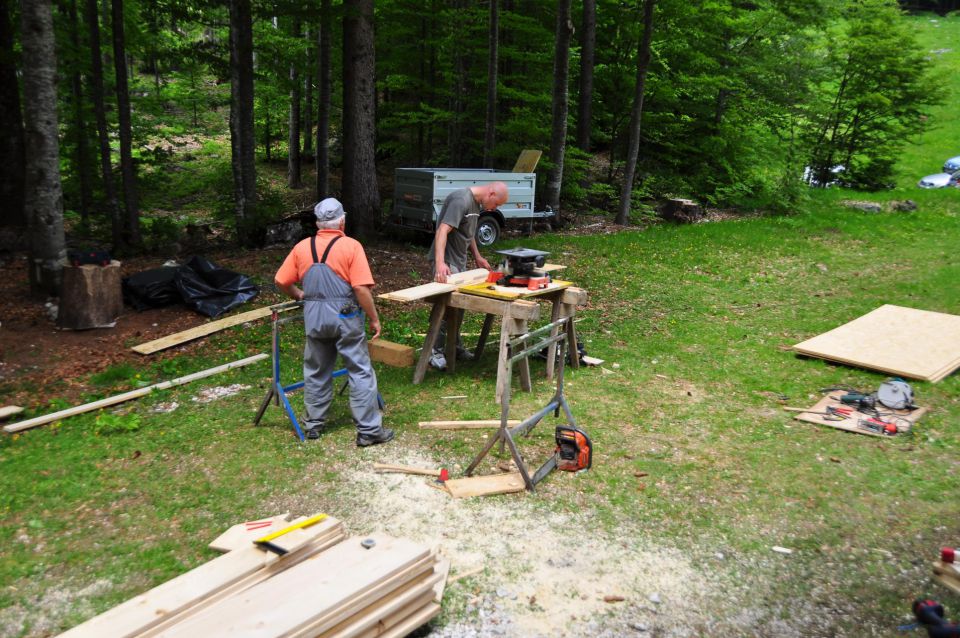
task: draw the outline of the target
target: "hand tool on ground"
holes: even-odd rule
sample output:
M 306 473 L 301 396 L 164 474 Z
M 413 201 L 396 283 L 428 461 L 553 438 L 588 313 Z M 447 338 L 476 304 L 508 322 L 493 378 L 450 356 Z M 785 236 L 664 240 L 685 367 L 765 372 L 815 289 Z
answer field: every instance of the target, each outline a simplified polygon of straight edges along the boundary
M 291 301 L 272 307 L 271 319 L 272 325 L 272 381 L 254 419 L 253 426 L 258 425 L 271 401 L 278 405 L 283 405 L 286 414 L 293 426 L 296 435 L 299 441 L 303 442 L 305 438 L 298 419 L 286 395 L 305 386 L 303 380 L 286 386 L 281 383 L 280 362 L 280 326 L 290 321 L 303 321 L 303 312 L 293 315 L 288 315 L 282 318 L 278 317 L 280 311 L 303 306 L 303 301 Z M 343 368 L 332 373 L 334 379 L 348 374 L 347 368 Z M 379 407 L 382 411 L 385 406 L 382 396 L 378 393 L 377 398 Z M 341 387 L 340 394 L 346 388 L 348 381 Z
M 873 395 L 869 395 L 857 392 L 850 392 L 840 397 L 840 401 L 845 404 L 853 406 L 860 410 L 868 409 L 869 410 L 874 409 L 876 404 L 876 397 Z
M 898 433 L 898 429 L 895 424 L 872 417 L 868 418 L 858 420 L 858 426 L 863 429 L 880 434 L 884 434 L 892 437 Z
M 950 623 L 945 620 L 943 606 L 935 600 L 918 600 L 914 601 L 912 609 L 918 623 L 926 629 L 930 638 L 949 638 L 960 637 L 960 627 L 955 623 Z
M 378 472 L 391 472 L 411 474 L 431 476 L 440 477 L 444 471 L 443 468 L 436 470 L 411 466 L 400 465 L 379 463 L 374 463 L 374 470 Z
M 504 259 L 497 268 L 489 273 L 487 282 L 500 285 L 525 287 L 529 290 L 536 290 L 546 288 L 551 282 L 551 275 L 542 269 L 545 263 L 547 252 L 517 247 L 512 249 L 496 251 L 497 253 L 503 255 Z
M 876 395 L 878 401 L 887 408 L 894 409 L 914 409 L 913 392 L 912 387 L 902 379 L 897 377 L 893 377 L 883 382 L 880 386 Z
M 255 540 L 254 543 L 263 548 L 272 551 L 278 555 L 282 555 L 286 554 L 288 550 L 272 542 L 278 538 L 295 530 L 305 528 L 321 522 L 327 518 L 327 514 L 318 514 L 298 523 L 293 524 L 284 528 Z
M 507 360 L 506 379 L 512 379 L 512 364 L 534 354 L 544 347 L 557 343 L 560 355 L 557 373 L 557 384 L 555 394 L 545 407 L 515 426 L 508 427 L 509 406 L 511 385 L 508 381 L 501 394 L 501 424 L 495 435 L 490 437 L 485 446 L 464 473 L 469 477 L 496 443 L 500 441 L 501 453 L 507 445 L 528 491 L 533 491 L 536 484 L 544 478 L 554 469 L 573 471 L 590 468 L 592 458 L 592 444 L 584 431 L 579 429 L 564 395 L 565 352 L 568 334 L 566 324 L 571 318 L 565 317 L 508 341 L 511 355 Z M 517 450 L 515 437 L 528 435 L 537 424 L 551 412 L 559 419 L 561 409 L 566 417 L 567 425 L 557 425 L 555 432 L 556 449 L 549 459 L 531 476 L 524 460 Z M 529 345 L 544 335 L 544 339 L 534 345 Z M 551 331 L 556 331 L 556 335 L 550 336 Z

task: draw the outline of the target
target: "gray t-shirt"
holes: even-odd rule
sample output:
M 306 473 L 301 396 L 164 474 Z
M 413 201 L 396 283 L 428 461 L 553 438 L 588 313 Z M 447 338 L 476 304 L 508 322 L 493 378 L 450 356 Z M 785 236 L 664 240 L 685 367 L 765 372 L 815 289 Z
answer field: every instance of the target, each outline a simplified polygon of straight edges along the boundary
M 439 214 L 437 224 L 444 223 L 455 228 L 448 234 L 444 255 L 444 261 L 450 268 L 452 272 L 463 272 L 466 268 L 467 254 L 470 243 L 475 235 L 480 212 L 480 208 L 469 186 L 452 192 L 446 197 Z M 432 271 L 435 271 L 435 238 L 430 247 L 428 257 Z

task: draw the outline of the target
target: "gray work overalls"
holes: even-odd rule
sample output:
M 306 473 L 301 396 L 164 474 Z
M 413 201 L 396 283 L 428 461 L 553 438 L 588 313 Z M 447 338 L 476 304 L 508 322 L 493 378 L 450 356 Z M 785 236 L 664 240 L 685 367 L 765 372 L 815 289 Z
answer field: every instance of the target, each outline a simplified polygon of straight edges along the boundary
M 367 436 L 379 434 L 382 428 L 382 418 L 378 408 L 378 389 L 366 342 L 364 314 L 360 309 L 352 287 L 336 274 L 325 262 L 333 246 L 341 237 L 334 237 L 327 246 L 322 258 L 318 260 L 314 236 L 310 238 L 313 263 L 303 278 L 304 317 L 306 336 L 304 351 L 304 398 L 306 410 L 305 428 L 322 427 L 333 396 L 333 381 L 332 376 L 338 352 L 342 358 L 348 373 L 350 392 L 350 406 L 358 434 Z

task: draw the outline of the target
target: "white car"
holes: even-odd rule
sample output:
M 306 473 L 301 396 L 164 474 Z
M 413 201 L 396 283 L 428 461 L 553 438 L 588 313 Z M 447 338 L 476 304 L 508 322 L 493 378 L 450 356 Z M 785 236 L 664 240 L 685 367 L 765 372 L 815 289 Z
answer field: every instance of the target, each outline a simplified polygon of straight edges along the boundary
M 954 173 L 960 170 L 960 156 L 956 156 L 951 158 L 947 160 L 943 166 L 943 171 L 946 173 Z
M 933 189 L 944 188 L 949 186 L 956 187 L 959 179 L 960 181 L 960 170 L 952 173 L 943 172 L 926 176 L 917 183 L 920 188 Z

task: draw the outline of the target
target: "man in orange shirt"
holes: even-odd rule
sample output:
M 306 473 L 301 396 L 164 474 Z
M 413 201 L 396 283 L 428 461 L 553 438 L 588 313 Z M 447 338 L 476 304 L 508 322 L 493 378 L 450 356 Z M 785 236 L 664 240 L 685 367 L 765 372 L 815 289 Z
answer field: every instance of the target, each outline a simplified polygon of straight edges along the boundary
M 317 221 L 318 233 L 299 242 L 288 255 L 274 278 L 278 288 L 293 299 L 304 302 L 304 320 L 306 336 L 304 351 L 304 398 L 306 410 L 304 424 L 307 439 L 319 439 L 333 395 L 333 372 L 338 353 L 343 359 L 348 372 L 351 409 L 357 430 L 356 445 L 360 447 L 384 443 L 394 438 L 394 431 L 383 427 L 378 404 L 377 382 L 368 351 L 364 326 L 364 314 L 369 317 L 374 340 L 380 335 L 381 328 L 371 288 L 375 284 L 361 243 L 344 235 L 345 213 L 340 201 L 328 197 L 316 205 L 314 211 Z

